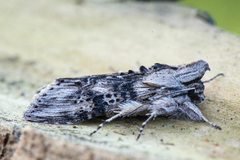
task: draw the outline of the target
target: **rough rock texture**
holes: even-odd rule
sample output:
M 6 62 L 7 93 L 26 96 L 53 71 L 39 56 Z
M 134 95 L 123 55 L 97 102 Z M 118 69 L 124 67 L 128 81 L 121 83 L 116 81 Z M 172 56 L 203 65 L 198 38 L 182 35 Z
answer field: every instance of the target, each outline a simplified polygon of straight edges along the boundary
M 239 64 L 240 60 L 240 37 L 208 24 L 197 16 L 197 10 L 172 3 L 121 1 L 110 1 L 104 0 L 100 1 L 62 0 L 41 1 L 21 0 L 17 1 L 10 0 L 1 2 L 0 9 L 0 94 L 0 152 L 2 159 L 50 159 L 69 158 L 76 159 L 80 157 L 88 159 L 128 158 L 147 159 L 240 159 L 240 120 L 239 116 L 240 112 L 239 92 L 240 84 Z M 22 115 L 38 88 L 52 82 L 55 77 L 71 77 L 106 73 L 110 73 L 109 66 L 113 66 L 124 71 L 135 68 L 137 60 L 146 66 L 150 66 L 155 63 L 180 64 L 187 63 L 201 59 L 209 63 L 211 71 L 206 73 L 204 79 L 208 79 L 221 72 L 225 73 L 225 77 L 220 77 L 212 82 L 207 84 L 205 90 L 206 99 L 199 107 L 203 114 L 211 121 L 222 127 L 222 131 L 217 130 L 205 123 L 183 120 L 171 120 L 159 117 L 147 124 L 139 141 L 135 141 L 140 125 L 146 118 L 142 117 L 118 119 L 106 125 L 96 134 L 91 137 L 87 136 L 103 121 L 104 117 L 99 117 L 85 122 L 72 125 L 56 125 L 28 122 L 22 119 Z M 34 130 L 30 128 L 25 126 L 31 126 Z
M 1 125 L 0 136 L 0 159 L 7 160 L 11 158 L 15 150 L 15 146 L 18 141 L 18 135 L 16 131 L 13 130 L 15 129 L 8 127 L 10 128 L 6 127 L 3 127 L 5 126 Z
M 96 149 L 89 147 L 83 146 L 79 144 L 72 143 L 45 135 L 42 133 L 34 131 L 31 127 L 25 127 L 22 131 L 21 141 L 19 142 L 17 146 L 14 154 L 12 158 L 10 159 L 15 160 L 32 160 L 36 159 L 37 160 L 42 159 L 51 160 L 56 159 L 60 160 L 67 159 L 86 159 L 95 160 L 100 159 L 113 160 L 117 159 L 121 160 L 125 160 L 130 159 L 125 156 L 111 153 L 100 149 Z M 137 158 L 130 158 L 134 160 Z

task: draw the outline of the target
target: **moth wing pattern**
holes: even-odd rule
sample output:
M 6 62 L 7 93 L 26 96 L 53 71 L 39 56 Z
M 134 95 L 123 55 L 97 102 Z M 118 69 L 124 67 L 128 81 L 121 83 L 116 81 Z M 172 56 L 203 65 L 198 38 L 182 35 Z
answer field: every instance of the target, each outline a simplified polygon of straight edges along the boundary
M 55 124 L 71 124 L 84 121 L 101 115 L 105 115 L 109 113 L 114 113 L 115 115 L 109 118 L 97 127 L 98 128 L 89 135 L 96 133 L 105 124 L 119 117 L 134 116 L 140 115 L 149 117 L 142 124 L 137 139 L 139 138 L 147 122 L 158 116 L 165 116 L 171 118 L 186 118 L 198 121 L 205 121 L 217 129 L 221 129 L 220 127 L 209 121 L 203 115 L 196 105 L 203 102 L 205 98 L 204 91 L 204 84 L 223 74 L 219 74 L 210 80 L 204 81 L 201 80 L 207 70 L 210 70 L 208 63 L 202 60 L 200 60 L 189 64 L 176 66 L 157 63 L 149 68 L 141 66 L 137 72 L 130 70 L 127 72 L 90 76 L 71 78 L 58 78 L 44 88 L 39 93 L 35 95 L 27 110 L 24 114 L 25 120 Z
M 90 76 L 73 78 L 58 78 L 52 83 L 51 83 L 44 88 L 39 93 L 35 95 L 27 110 L 24 114 L 24 117 L 26 120 L 53 124 L 71 124 L 79 122 L 93 118 L 97 116 L 104 115 L 108 113 L 119 109 L 119 104 L 128 100 L 129 99 L 133 99 L 137 96 L 133 89 L 133 83 L 139 79 L 141 74 L 136 74 L 129 76 L 129 74 L 125 74 L 120 76 L 117 72 L 113 74 L 105 75 Z

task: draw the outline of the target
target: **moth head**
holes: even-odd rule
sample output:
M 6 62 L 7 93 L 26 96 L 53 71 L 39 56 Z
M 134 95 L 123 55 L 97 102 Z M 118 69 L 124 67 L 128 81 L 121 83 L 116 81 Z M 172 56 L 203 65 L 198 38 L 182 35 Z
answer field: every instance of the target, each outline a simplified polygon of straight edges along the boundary
M 205 98 L 204 91 L 204 86 L 202 82 L 198 82 L 200 83 L 193 83 L 188 85 L 188 88 L 196 88 L 193 90 L 189 90 L 188 93 L 189 98 L 190 96 L 191 102 L 195 103 L 193 104 L 198 104 L 203 102 Z

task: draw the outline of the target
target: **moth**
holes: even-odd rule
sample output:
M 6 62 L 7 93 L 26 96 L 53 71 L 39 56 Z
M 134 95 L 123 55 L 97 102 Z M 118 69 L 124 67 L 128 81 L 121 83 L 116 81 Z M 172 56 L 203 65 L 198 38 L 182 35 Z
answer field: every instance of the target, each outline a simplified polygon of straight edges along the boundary
M 208 63 L 202 60 L 198 60 L 189 64 L 178 66 L 156 63 L 149 68 L 141 66 L 138 71 L 129 70 L 128 72 L 98 75 L 70 78 L 56 78 L 55 81 L 47 85 L 37 94 L 34 97 L 24 114 L 24 119 L 37 122 L 55 124 L 72 124 L 88 120 L 98 116 L 112 114 L 113 116 L 109 118 L 99 125 L 97 129 L 90 134 L 91 135 L 95 133 L 107 123 L 119 117 L 138 116 L 147 116 L 148 118 L 143 122 L 138 134 L 137 139 L 138 140 L 146 124 L 152 119 L 158 116 L 165 116 L 171 118 L 180 118 L 189 119 L 197 121 L 205 121 L 215 128 L 220 129 L 222 128 L 207 120 L 196 105 L 203 102 L 205 98 L 204 91 L 204 83 L 210 82 L 218 76 L 223 74 L 221 73 L 209 80 L 205 81 L 201 80 L 207 70 L 210 70 Z

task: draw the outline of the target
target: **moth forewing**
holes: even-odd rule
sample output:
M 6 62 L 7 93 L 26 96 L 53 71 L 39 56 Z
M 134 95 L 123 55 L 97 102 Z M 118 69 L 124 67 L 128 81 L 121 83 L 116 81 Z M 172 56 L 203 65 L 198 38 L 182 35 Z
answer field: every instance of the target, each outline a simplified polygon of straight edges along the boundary
M 203 102 L 205 97 L 204 92 L 204 83 L 211 81 L 201 81 L 201 79 L 207 70 L 210 70 L 208 63 L 202 60 L 201 60 L 185 65 L 176 66 L 156 63 L 149 68 L 141 66 L 138 73 L 131 70 L 127 72 L 71 78 L 58 78 L 52 83 L 48 85 L 35 95 L 32 101 L 24 113 L 24 119 L 31 121 L 55 124 L 71 124 L 87 120 L 101 115 L 105 115 L 109 113 L 114 113 L 115 115 L 109 118 L 104 122 L 94 131 L 90 135 L 97 132 L 105 124 L 119 117 L 138 116 L 148 116 L 145 122 L 142 123 L 137 139 L 139 139 L 145 125 L 153 118 L 157 116 L 166 116 L 172 118 L 187 118 L 198 121 L 202 120 L 219 129 L 222 129 L 206 119 L 202 114 L 195 104 Z

